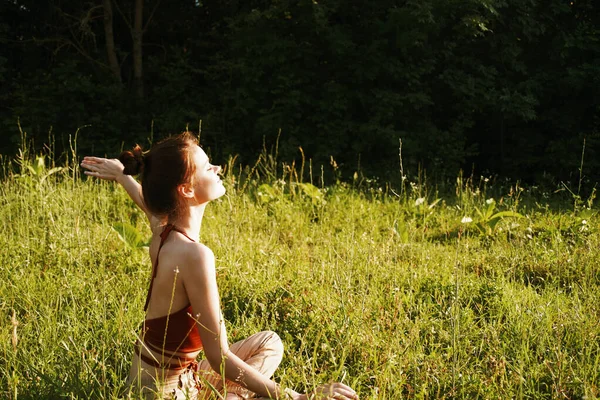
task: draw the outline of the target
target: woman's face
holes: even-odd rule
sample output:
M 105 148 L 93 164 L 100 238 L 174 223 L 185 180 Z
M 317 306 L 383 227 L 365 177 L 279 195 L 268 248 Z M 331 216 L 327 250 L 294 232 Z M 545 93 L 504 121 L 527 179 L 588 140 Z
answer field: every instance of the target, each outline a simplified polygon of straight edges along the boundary
M 219 175 L 218 175 L 221 170 L 220 166 L 210 164 L 208 157 L 204 151 L 198 146 L 196 146 L 193 151 L 194 162 L 196 166 L 196 171 L 193 180 L 193 186 L 196 200 L 199 204 L 203 204 L 207 202 L 218 198 L 225 194 L 225 189 Z

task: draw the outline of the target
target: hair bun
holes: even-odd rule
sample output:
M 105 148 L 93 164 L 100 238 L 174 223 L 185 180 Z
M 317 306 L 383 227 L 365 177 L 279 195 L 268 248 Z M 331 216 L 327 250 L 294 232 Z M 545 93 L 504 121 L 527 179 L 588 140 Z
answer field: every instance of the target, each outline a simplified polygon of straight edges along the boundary
M 130 151 L 125 151 L 120 154 L 119 159 L 124 166 L 123 173 L 127 175 L 136 175 L 140 174 L 143 170 L 144 164 L 144 156 L 142 148 L 138 144 Z

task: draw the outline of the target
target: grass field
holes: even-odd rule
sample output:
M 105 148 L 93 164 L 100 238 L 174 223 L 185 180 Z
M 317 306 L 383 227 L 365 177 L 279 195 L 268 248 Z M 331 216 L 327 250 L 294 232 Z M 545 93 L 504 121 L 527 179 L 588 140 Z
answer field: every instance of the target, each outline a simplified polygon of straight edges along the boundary
M 600 236 L 592 202 L 556 200 L 559 195 L 481 179 L 457 179 L 455 187 L 437 194 L 427 184 L 411 183 L 396 191 L 357 179 L 353 183 L 328 186 L 302 184 L 284 168 L 265 169 L 264 164 L 251 172 L 226 174 L 227 196 L 208 207 L 200 238 L 216 253 L 222 302 L 232 342 L 266 328 L 280 333 L 287 352 L 275 379 L 302 391 L 325 381 L 342 381 L 354 387 L 362 399 L 441 398 L 525 399 L 591 399 L 600 397 Z M 111 183 L 83 179 L 71 160 L 55 171 L 49 161 L 24 155 L 20 167 L 8 168 L 6 159 L 0 193 L 0 398 L 15 399 L 66 398 L 117 399 L 129 369 L 151 268 L 143 242 L 149 238 L 149 227 L 123 190 Z

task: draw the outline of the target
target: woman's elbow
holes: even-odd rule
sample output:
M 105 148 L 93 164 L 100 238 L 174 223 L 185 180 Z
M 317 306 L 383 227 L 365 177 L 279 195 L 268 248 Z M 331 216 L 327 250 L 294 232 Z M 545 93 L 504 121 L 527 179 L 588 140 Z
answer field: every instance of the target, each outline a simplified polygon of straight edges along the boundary
M 223 374 L 225 366 L 225 362 L 227 358 L 226 352 L 218 352 L 218 351 L 210 354 L 204 353 L 210 366 L 213 370 L 219 374 Z

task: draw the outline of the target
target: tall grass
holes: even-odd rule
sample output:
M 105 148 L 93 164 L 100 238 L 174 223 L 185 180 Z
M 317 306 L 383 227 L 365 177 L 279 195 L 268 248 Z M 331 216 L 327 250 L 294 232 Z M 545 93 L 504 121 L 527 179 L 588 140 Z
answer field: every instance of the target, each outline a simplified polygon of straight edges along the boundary
M 593 208 L 557 210 L 515 185 L 499 190 L 488 181 L 458 178 L 451 195 L 437 192 L 422 182 L 413 182 L 397 195 L 391 189 L 363 181 L 320 188 L 301 181 L 294 166 L 280 164 L 266 152 L 254 168 L 240 169 L 231 161 L 225 181 L 229 194 L 208 207 L 200 238 L 215 252 L 223 308 L 232 342 L 268 328 L 281 334 L 287 353 L 275 378 L 301 391 L 326 381 L 342 381 L 354 387 L 363 399 L 436 398 L 597 398 L 600 394 L 599 236 Z M 51 162 L 23 154 L 16 166 L 5 165 L 5 176 L 0 185 L 0 367 L 0 397 L 9 399 L 70 398 L 118 399 L 128 372 L 149 278 L 150 261 L 145 249 L 127 239 L 117 227 L 130 226 L 147 239 L 150 233 L 143 216 L 122 190 L 111 183 L 82 179 L 74 157 L 53 171 Z M 501 218 L 491 227 L 476 211 L 487 209 L 493 196 L 495 212 L 510 211 L 525 216 Z

